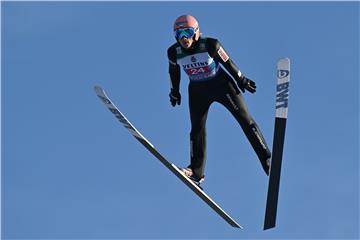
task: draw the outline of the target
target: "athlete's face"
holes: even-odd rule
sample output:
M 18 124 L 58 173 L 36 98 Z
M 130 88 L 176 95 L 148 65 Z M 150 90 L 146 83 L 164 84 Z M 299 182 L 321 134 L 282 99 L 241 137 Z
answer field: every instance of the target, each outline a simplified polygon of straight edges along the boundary
M 190 38 L 182 37 L 184 38 L 179 39 L 179 42 L 183 48 L 187 49 L 191 47 L 194 41 L 192 37 Z

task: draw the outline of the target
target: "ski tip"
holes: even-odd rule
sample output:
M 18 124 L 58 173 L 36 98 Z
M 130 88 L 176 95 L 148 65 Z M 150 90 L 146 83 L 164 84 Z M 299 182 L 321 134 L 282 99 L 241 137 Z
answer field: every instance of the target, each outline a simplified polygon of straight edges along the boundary
M 102 88 L 101 87 L 96 85 L 97 86 L 94 86 L 95 93 L 96 92 L 98 92 L 102 90 Z
M 278 63 L 281 64 L 290 64 L 290 58 L 286 57 L 284 57 L 279 59 L 278 58 Z
M 95 86 L 94 89 L 96 93 L 96 95 L 101 96 L 105 95 L 105 91 L 99 86 Z

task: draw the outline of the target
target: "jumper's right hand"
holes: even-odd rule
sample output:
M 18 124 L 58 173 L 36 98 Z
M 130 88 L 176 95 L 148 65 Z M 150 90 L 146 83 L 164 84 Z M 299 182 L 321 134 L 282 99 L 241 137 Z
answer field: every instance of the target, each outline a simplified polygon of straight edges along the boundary
M 176 105 L 176 104 L 180 105 L 181 103 L 181 95 L 179 91 L 175 90 L 172 88 L 170 93 L 169 95 L 171 104 L 174 108 Z

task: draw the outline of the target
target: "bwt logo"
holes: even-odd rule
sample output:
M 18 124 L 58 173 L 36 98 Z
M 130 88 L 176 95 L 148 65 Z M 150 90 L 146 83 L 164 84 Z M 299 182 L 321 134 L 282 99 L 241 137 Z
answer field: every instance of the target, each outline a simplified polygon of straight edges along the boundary
M 109 109 L 115 116 L 124 126 L 124 127 L 128 129 L 133 136 L 138 138 L 142 138 L 138 133 L 131 125 L 121 113 L 115 108 L 109 107 Z
M 285 82 L 277 85 L 276 105 L 276 109 L 281 108 L 287 108 L 288 106 L 289 87 L 289 82 Z
M 124 116 L 120 113 L 118 109 L 114 108 L 110 100 L 105 97 L 101 96 L 98 95 L 99 98 L 106 104 L 108 108 L 115 116 L 124 126 L 125 128 L 129 130 L 131 134 L 135 137 L 143 139 L 142 138 L 142 137 L 131 125 Z
M 278 83 L 277 86 L 276 105 L 276 109 L 281 108 L 287 108 L 288 106 L 289 87 L 289 83 L 288 81 L 284 83 Z M 287 70 L 279 69 L 277 73 L 278 77 L 278 79 L 282 79 L 288 77 L 290 72 Z
M 109 100 L 106 98 L 102 96 L 98 96 L 100 95 L 97 96 L 106 104 L 111 104 L 110 100 Z

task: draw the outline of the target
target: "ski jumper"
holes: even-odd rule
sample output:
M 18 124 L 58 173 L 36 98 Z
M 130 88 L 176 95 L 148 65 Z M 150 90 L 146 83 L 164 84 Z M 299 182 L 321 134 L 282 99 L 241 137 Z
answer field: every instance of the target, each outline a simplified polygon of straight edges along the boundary
M 203 38 L 201 37 L 191 49 L 183 49 L 179 43 L 173 44 L 167 51 L 169 62 L 169 70 L 171 86 L 174 90 L 179 91 L 180 81 L 180 68 L 182 67 L 188 76 L 190 80 L 188 87 L 189 105 L 191 124 L 190 140 L 191 146 L 190 154 L 191 158 L 191 162 L 189 166 L 198 178 L 204 177 L 204 171 L 206 159 L 206 121 L 209 108 L 213 102 L 218 102 L 227 108 L 238 122 L 261 162 L 270 158 L 271 153 L 259 128 L 254 120 L 249 113 L 242 95 L 234 79 L 240 80 L 241 73 L 237 66 L 235 65 L 218 40 L 213 38 Z

